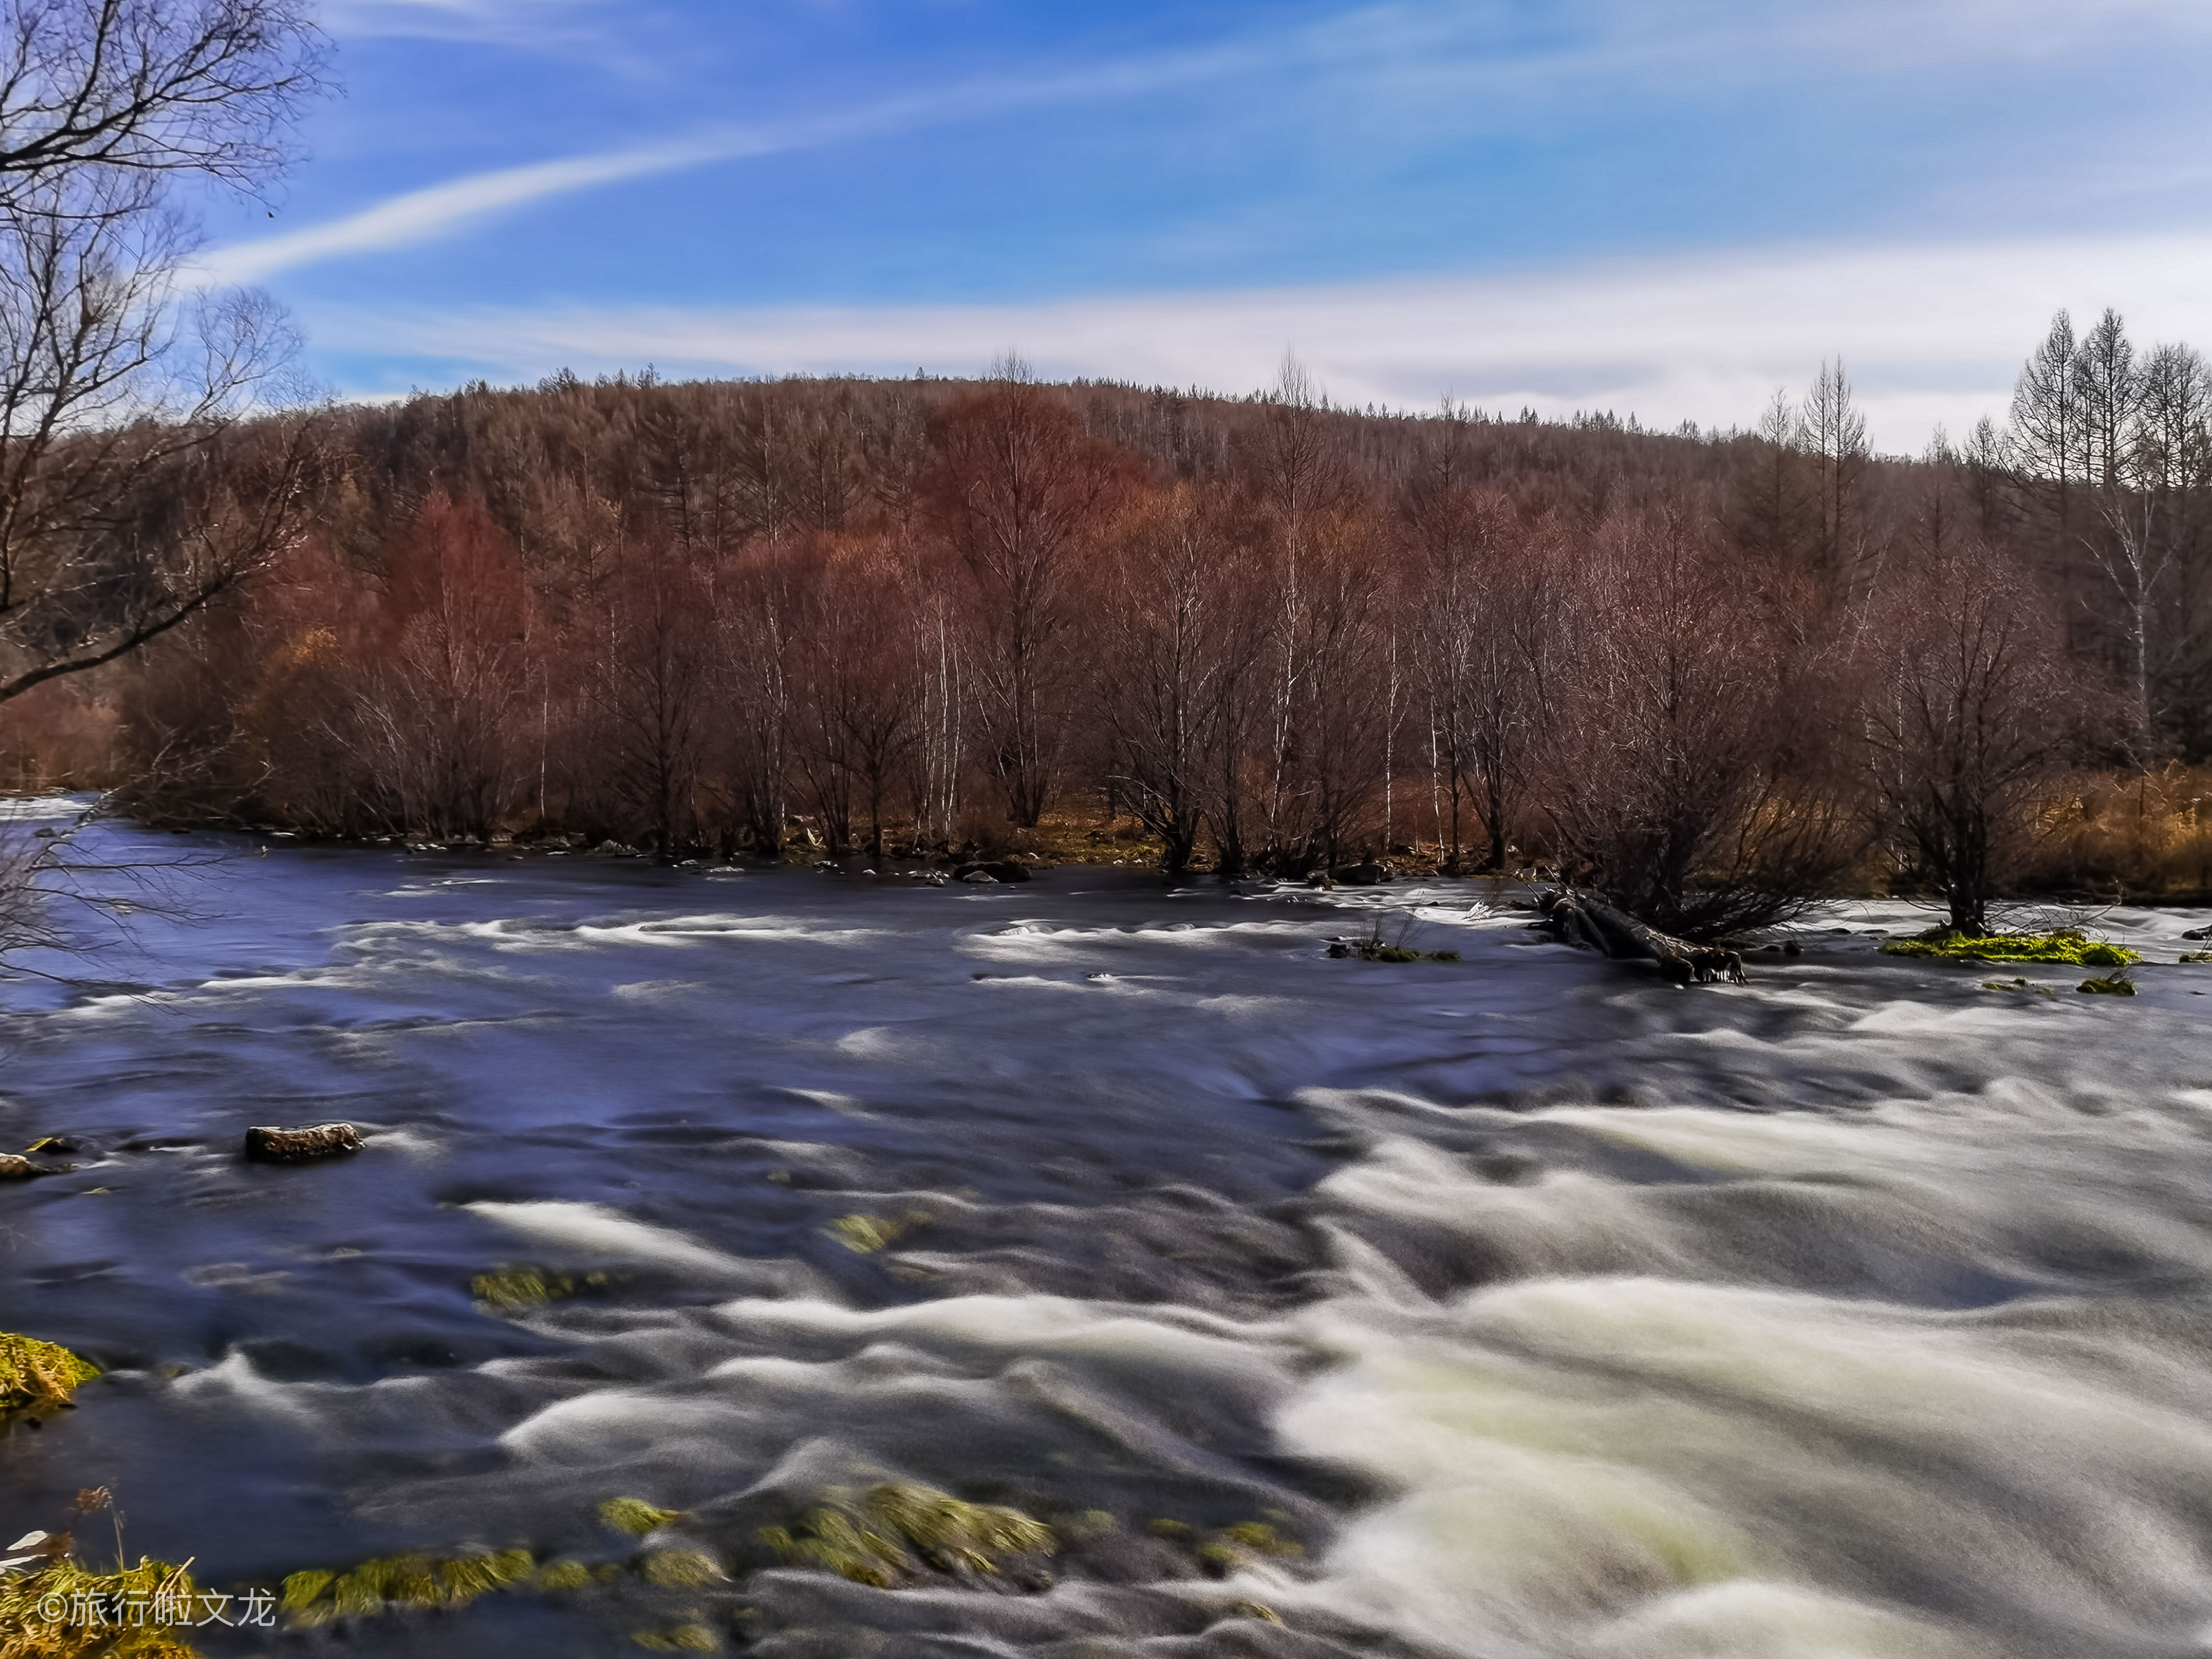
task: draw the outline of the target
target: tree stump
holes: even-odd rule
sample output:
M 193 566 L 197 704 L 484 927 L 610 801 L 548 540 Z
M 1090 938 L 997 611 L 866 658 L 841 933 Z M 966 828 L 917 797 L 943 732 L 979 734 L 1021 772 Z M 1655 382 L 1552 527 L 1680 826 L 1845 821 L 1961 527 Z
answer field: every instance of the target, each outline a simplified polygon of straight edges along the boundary
M 363 1143 L 357 1129 L 348 1122 L 301 1127 L 253 1127 L 246 1131 L 244 1150 L 248 1159 L 263 1162 L 291 1163 L 358 1152 Z

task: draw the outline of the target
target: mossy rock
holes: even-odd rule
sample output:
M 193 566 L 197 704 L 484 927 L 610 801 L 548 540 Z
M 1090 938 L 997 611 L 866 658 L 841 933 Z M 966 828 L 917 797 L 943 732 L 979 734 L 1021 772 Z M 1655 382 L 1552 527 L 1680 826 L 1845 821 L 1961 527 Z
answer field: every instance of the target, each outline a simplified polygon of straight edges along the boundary
M 1218 1535 L 1200 1545 L 1193 1553 L 1200 1565 L 1215 1576 L 1226 1576 L 1261 1557 L 1290 1558 L 1304 1554 L 1302 1545 L 1280 1537 L 1270 1525 L 1257 1522 L 1244 1522 L 1223 1528 Z
M 1239 1600 L 1229 1603 L 1224 1611 L 1227 1617 L 1249 1619 L 1279 1626 L 1284 1622 L 1273 1610 L 1261 1603 L 1249 1600 Z
M 795 1528 L 763 1527 L 757 1536 L 788 1565 L 823 1568 L 860 1583 L 889 1589 L 918 1575 L 915 1556 L 939 1571 L 997 1574 L 1009 1555 L 1055 1553 L 1060 1543 L 1051 1527 L 1012 1507 L 971 1504 L 918 1482 L 892 1482 L 877 1486 L 856 1498 L 839 1491 L 824 1495 L 830 1500 L 810 1511 Z
M 720 1638 L 708 1627 L 696 1624 L 686 1624 L 665 1630 L 635 1632 L 631 1639 L 636 1645 L 653 1650 L 671 1651 L 714 1652 L 721 1647 Z
M 595 1582 L 593 1570 L 585 1563 L 571 1559 L 564 1559 L 547 1564 L 538 1571 L 533 1587 L 541 1591 L 551 1593 L 567 1592 L 587 1588 Z
M 481 1305 L 492 1312 L 511 1316 L 604 1287 L 609 1281 L 609 1275 L 599 1270 L 575 1276 L 533 1266 L 508 1264 L 471 1279 L 471 1291 Z
M 388 1612 L 462 1606 L 491 1591 L 528 1586 L 535 1582 L 538 1565 L 528 1550 L 517 1550 L 445 1558 L 415 1553 L 373 1559 L 343 1571 L 310 1569 L 289 1575 L 283 1581 L 278 1604 L 298 1627 L 308 1627 L 343 1618 L 372 1617 Z
M 1386 945 L 1378 939 L 1370 939 L 1347 944 L 1340 942 L 1331 946 L 1329 954 L 1333 957 L 1354 958 L 1369 963 L 1409 963 L 1422 962 L 1455 963 L 1462 959 L 1457 951 L 1425 952 L 1401 945 Z
M 1296 1541 L 1281 1538 L 1271 1526 L 1256 1521 L 1232 1524 L 1221 1529 L 1224 1538 L 1243 1548 L 1261 1555 L 1291 1558 L 1304 1553 L 1303 1547 Z
M 1074 1543 L 1084 1543 L 1116 1530 L 1119 1525 L 1117 1518 L 1109 1511 L 1100 1510 L 1089 1510 L 1057 1520 L 1053 1526 L 1057 1534 Z
M 0 1425 L 19 1417 L 36 1420 L 51 1415 L 70 1404 L 77 1388 L 101 1375 L 96 1366 L 60 1346 L 19 1334 L 0 1333 Z
M 915 1210 L 896 1218 L 858 1212 L 838 1218 L 828 1224 L 828 1231 L 848 1249 L 857 1254 L 872 1254 L 884 1250 L 912 1231 L 928 1223 L 932 1218 L 927 1212 Z
M 699 1589 L 721 1581 L 726 1577 L 720 1563 L 712 1556 L 698 1549 L 676 1548 L 653 1551 L 641 1557 L 636 1566 L 639 1575 L 646 1583 L 662 1588 Z
M 197 1624 L 200 1589 L 184 1568 L 143 1558 L 137 1566 L 110 1573 L 94 1572 L 64 1557 L 33 1571 L 0 1577 L 0 1654 L 9 1659 L 199 1659 L 198 1652 L 179 1633 L 187 1620 Z M 56 1596 L 66 1603 L 81 1595 L 102 1597 L 102 1605 L 143 1607 L 143 1624 L 89 1625 L 49 1620 L 40 1607 Z M 179 1607 L 185 1617 L 164 1622 L 161 1608 Z
M 611 1528 L 635 1536 L 643 1536 L 665 1525 L 678 1516 L 679 1510 L 659 1508 L 636 1498 L 618 1497 L 602 1502 L 598 1511 L 600 1520 Z
M 2132 997 L 2137 994 L 2137 988 L 2130 979 L 2118 974 L 2086 980 L 2077 988 L 2080 992 L 2091 994 L 2125 996 Z

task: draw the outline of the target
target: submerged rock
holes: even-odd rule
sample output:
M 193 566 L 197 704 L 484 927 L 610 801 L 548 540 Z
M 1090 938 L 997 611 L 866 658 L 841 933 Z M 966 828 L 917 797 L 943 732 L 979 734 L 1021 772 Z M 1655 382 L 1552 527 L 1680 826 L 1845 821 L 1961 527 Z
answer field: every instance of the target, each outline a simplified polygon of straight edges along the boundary
M 246 1130 L 243 1147 L 246 1157 L 255 1161 L 288 1163 L 355 1153 L 362 1149 L 362 1139 L 354 1125 L 342 1122 L 295 1128 L 256 1126 Z

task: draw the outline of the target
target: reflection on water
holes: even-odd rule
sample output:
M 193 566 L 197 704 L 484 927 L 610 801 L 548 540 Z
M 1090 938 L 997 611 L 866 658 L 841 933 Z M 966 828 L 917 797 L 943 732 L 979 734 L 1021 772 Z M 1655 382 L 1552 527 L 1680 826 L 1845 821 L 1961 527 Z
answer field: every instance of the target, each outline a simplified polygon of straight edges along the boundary
M 2146 968 L 2135 1000 L 1992 994 L 1966 969 L 1881 959 L 1862 931 L 1753 961 L 1751 986 L 1681 992 L 1539 943 L 1474 884 L 1320 896 L 1066 869 L 1032 886 L 950 889 L 789 872 L 712 880 L 628 865 L 272 848 L 201 877 L 199 927 L 143 916 L 91 990 L 11 982 L 0 1145 L 60 1133 L 82 1144 L 70 1173 L 0 1190 L 0 1326 L 69 1343 L 109 1370 L 72 1414 L 0 1444 L 0 1528 L 49 1525 L 79 1486 L 117 1488 L 131 1543 L 232 1585 L 397 1553 L 510 1549 L 613 1566 L 639 1549 L 598 1515 L 618 1495 L 684 1512 L 649 1544 L 706 1549 L 730 1577 L 490 1596 L 459 1613 L 361 1620 L 348 1645 L 364 1655 L 592 1654 L 687 1625 L 769 1655 L 2179 1656 L 2212 1640 L 2211 1059 L 2191 968 Z M 1058 1529 L 1049 1574 L 914 1563 L 918 1582 L 889 1591 L 779 1562 L 759 1534 L 890 1480 L 1018 1508 Z M 234 1155 L 246 1126 L 343 1117 L 363 1126 L 368 1150 L 331 1166 L 251 1167 Z M 1376 903 L 1413 909 L 1459 964 L 1332 962 L 1324 942 Z M 2169 963 L 2188 916 L 2111 918 Z M 111 850 L 221 847 L 100 829 Z

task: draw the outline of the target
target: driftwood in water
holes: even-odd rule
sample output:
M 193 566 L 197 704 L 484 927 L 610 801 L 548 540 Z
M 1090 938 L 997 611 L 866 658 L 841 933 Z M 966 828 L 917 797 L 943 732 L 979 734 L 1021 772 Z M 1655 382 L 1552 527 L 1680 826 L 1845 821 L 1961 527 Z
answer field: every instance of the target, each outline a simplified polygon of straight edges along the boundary
M 307 1127 L 288 1128 L 268 1127 L 249 1127 L 245 1135 L 246 1157 L 257 1161 L 287 1163 L 357 1152 L 363 1143 L 357 1129 L 349 1123 L 333 1123 Z
M 1740 952 L 1722 946 L 1701 946 L 1659 932 L 1594 895 L 1559 888 L 1540 894 L 1536 906 L 1545 920 L 1540 924 L 1565 942 L 1594 950 L 1610 959 L 1652 960 L 1669 981 L 1680 986 L 1719 978 L 1735 983 L 1747 982 Z

